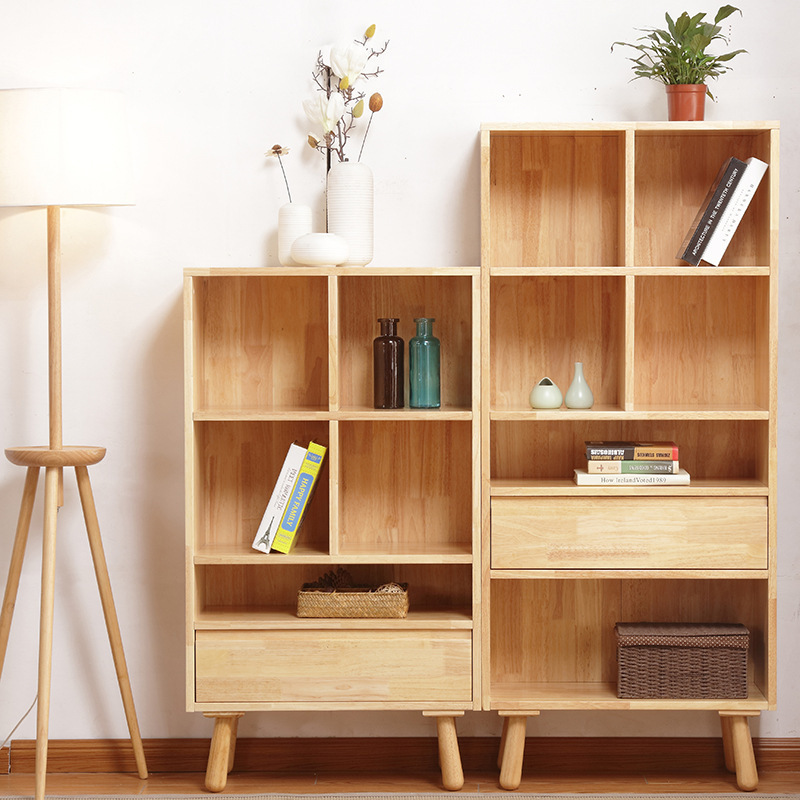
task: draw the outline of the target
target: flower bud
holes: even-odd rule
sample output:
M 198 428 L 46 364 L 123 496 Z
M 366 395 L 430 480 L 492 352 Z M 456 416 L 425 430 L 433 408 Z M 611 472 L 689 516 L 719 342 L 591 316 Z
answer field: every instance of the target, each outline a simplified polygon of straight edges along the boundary
M 348 76 L 344 76 L 339 83 L 339 88 L 341 91 L 345 91 L 349 88 L 350 82 Z
M 374 113 L 380 111 L 383 105 L 383 100 L 381 94 L 377 93 L 372 94 L 369 100 L 369 109 Z
M 364 109 L 364 101 L 362 97 L 355 105 L 352 111 L 352 115 L 354 118 L 358 118 L 362 116 Z
M 309 134 L 307 140 L 310 147 L 316 149 L 319 144 L 318 140 L 311 134 Z
M 376 25 L 372 23 L 366 30 L 364 35 L 366 39 L 369 39 L 373 37 L 375 33 L 376 29 Z

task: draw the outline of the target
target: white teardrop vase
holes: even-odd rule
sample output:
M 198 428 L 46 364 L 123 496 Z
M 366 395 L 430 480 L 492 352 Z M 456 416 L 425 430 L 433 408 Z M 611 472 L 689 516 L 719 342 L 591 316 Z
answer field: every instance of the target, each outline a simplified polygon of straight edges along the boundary
M 575 362 L 574 375 L 573 379 L 565 395 L 565 404 L 567 408 L 578 409 L 587 409 L 592 407 L 594 401 L 593 394 L 589 386 L 584 377 L 583 366 L 582 362 Z

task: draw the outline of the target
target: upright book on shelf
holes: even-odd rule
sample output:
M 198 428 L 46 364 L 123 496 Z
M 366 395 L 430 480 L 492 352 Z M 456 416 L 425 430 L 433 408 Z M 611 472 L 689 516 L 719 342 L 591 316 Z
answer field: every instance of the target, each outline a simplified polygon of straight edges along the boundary
M 677 257 L 694 266 L 699 265 L 703 252 L 735 190 L 746 168 L 746 163 L 732 156 L 722 165 L 707 194 L 682 244 Z
M 292 442 L 289 448 L 276 483 L 251 547 L 264 553 L 269 553 L 280 523 L 287 502 L 292 492 L 299 471 L 306 453 L 306 449 Z
M 272 545 L 272 550 L 288 554 L 295 543 L 298 530 L 303 520 L 317 482 L 327 448 L 313 441 L 309 445 L 289 499 Z
M 718 266 L 761 181 L 767 170 L 768 166 L 764 161 L 752 157 L 747 159 L 746 166 L 742 177 L 738 183 L 729 203 L 725 208 L 718 225 L 711 235 L 702 254 L 702 260 L 710 264 Z

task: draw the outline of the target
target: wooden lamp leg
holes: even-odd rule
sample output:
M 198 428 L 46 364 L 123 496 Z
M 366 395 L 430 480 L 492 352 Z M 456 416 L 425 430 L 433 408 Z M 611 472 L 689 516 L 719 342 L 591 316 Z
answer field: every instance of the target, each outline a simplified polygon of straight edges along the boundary
M 83 466 L 75 466 L 79 492 L 103 610 L 110 644 L 139 777 L 143 779 L 148 778 L 148 773 L 123 647 L 101 536 L 87 468 Z
M 46 781 L 52 654 L 57 514 L 58 510 L 60 477 L 61 469 L 56 467 L 46 467 L 43 550 L 40 617 L 36 743 L 35 778 L 35 800 L 44 800 Z
M 28 467 L 14 543 L 0 618 L 0 677 L 2 675 L 12 619 L 15 606 L 29 531 L 39 474 L 39 467 Z

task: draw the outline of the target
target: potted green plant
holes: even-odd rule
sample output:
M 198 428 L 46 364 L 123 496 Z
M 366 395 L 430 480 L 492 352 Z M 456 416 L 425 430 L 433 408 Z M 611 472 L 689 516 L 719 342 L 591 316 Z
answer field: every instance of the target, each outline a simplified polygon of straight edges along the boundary
M 719 23 L 735 12 L 742 13 L 740 9 L 726 4 L 717 11 L 713 23 L 705 20 L 705 12 L 691 16 L 685 11 L 675 20 L 665 13 L 667 29 L 650 28 L 640 29 L 646 32 L 633 43 L 615 42 L 612 46 L 618 45 L 632 48 L 640 53 L 631 59 L 636 78 L 648 78 L 662 82 L 666 87 L 670 120 L 702 120 L 704 115 L 704 99 L 706 94 L 714 100 L 706 80 L 719 77 L 730 69 L 729 62 L 737 55 L 747 51 L 740 49 L 719 55 L 707 54 L 706 49 L 716 40 L 728 44 L 728 38 L 723 34 Z

